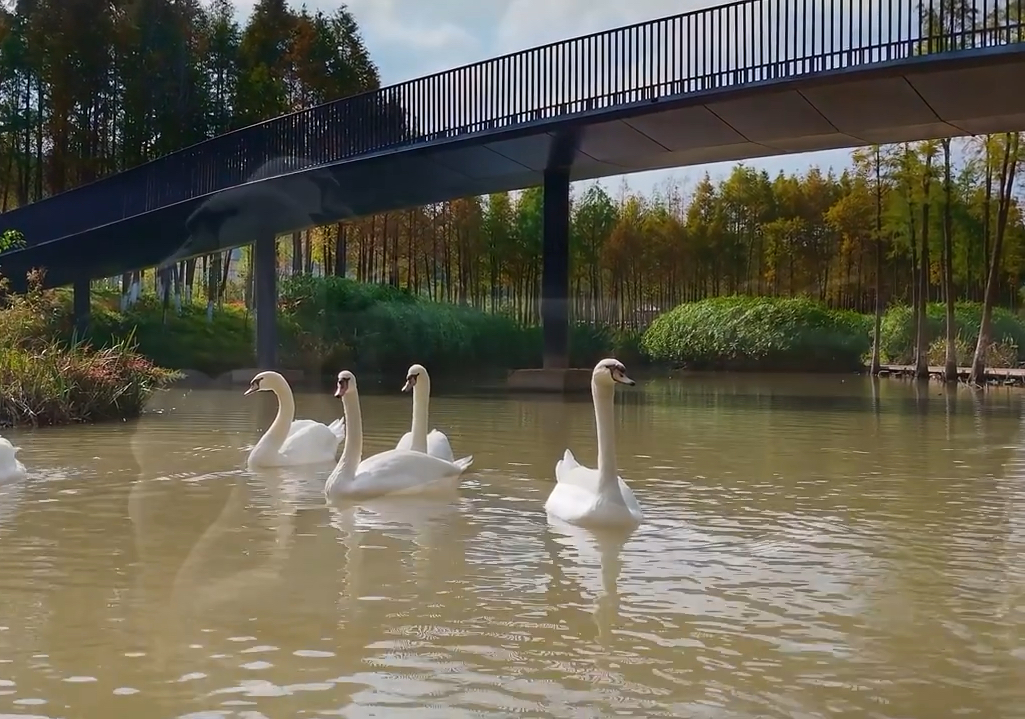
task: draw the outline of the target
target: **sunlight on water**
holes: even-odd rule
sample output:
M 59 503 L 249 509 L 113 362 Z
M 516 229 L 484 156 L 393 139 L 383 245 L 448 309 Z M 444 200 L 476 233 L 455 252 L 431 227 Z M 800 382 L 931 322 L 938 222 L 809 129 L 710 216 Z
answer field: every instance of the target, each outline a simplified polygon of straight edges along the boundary
M 645 508 L 645 522 L 631 536 L 597 535 L 547 520 L 542 505 L 552 485 L 555 461 L 569 445 L 584 464 L 594 464 L 593 414 L 588 398 L 439 394 L 447 382 L 436 379 L 430 422 L 448 433 L 456 454 L 476 457 L 458 498 L 392 500 L 331 507 L 321 492 L 330 467 L 247 471 L 244 456 L 273 415 L 273 397 L 212 390 L 164 392 L 138 423 L 10 433 L 31 473 L 28 480 L 0 488 L 0 717 L 248 717 L 276 716 L 415 717 L 598 716 L 681 717 L 1022 717 L 1025 710 L 1025 435 L 1019 395 L 996 389 L 987 399 L 851 378 L 690 377 L 650 381 L 617 394 L 620 469 Z M 367 454 L 391 447 L 409 424 L 409 397 L 397 393 L 363 397 Z M 298 395 L 299 416 L 331 421 L 341 409 L 326 393 Z

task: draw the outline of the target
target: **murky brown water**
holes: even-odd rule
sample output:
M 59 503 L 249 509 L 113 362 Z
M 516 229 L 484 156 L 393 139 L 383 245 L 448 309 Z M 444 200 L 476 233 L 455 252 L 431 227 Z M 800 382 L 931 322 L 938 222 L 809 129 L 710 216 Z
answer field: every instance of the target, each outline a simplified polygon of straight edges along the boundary
M 243 470 L 245 451 L 268 420 L 272 396 L 242 398 L 239 391 L 170 391 L 138 423 L 11 433 L 32 473 L 22 484 L 0 487 L 0 716 L 49 717 L 597 717 L 1024 717 L 1025 713 L 1025 439 L 1020 394 L 996 390 L 984 401 L 885 381 L 876 388 L 859 379 L 697 377 L 679 381 L 655 381 L 618 393 L 619 464 L 646 510 L 645 523 L 623 544 L 550 528 L 542 508 L 557 460 L 568 443 L 587 464 L 595 460 L 590 402 L 503 396 L 435 396 L 431 423 L 447 431 L 457 454 L 474 453 L 474 471 L 454 502 L 381 501 L 343 510 L 328 508 L 320 491 L 327 472 L 299 468 L 256 474 Z M 369 452 L 387 448 L 409 426 L 410 398 L 364 396 Z M 326 393 L 298 396 L 299 416 L 330 420 L 341 408 Z

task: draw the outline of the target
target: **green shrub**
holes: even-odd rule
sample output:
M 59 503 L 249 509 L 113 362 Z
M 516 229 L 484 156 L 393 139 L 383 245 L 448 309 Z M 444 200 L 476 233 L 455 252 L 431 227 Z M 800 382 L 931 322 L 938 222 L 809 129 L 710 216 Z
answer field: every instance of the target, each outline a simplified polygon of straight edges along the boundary
M 543 344 L 541 327 L 521 327 L 508 315 L 487 313 L 471 307 L 430 301 L 392 287 L 362 284 L 345 278 L 300 276 L 283 281 L 281 295 L 281 317 L 283 356 L 307 368 L 330 373 L 343 366 L 389 372 L 403 370 L 415 361 L 440 370 L 504 369 L 541 366 Z M 606 329 L 580 324 L 571 326 L 571 363 L 588 366 L 614 350 L 617 334 Z
M 871 317 L 852 312 L 830 310 L 820 303 L 804 298 L 786 299 L 734 296 L 683 304 L 657 317 L 642 338 L 641 347 L 654 361 L 669 362 L 697 369 L 813 371 L 857 371 L 863 367 L 863 357 L 870 348 Z
M 393 287 L 358 283 L 344 278 L 299 276 L 282 281 L 278 316 L 280 364 L 314 373 L 335 373 L 339 367 L 388 372 L 401 371 L 416 361 L 441 371 L 494 370 L 541 366 L 543 344 L 541 327 L 522 327 L 508 315 L 487 313 L 470 307 L 429 301 Z M 131 309 L 121 313 L 119 292 L 94 288 L 87 340 L 95 347 L 111 347 L 131 333 L 139 352 L 161 366 L 173 369 L 195 369 L 214 376 L 233 369 L 255 365 L 255 318 L 240 304 L 218 307 L 209 322 L 204 306 L 185 304 L 179 313 L 172 306 L 166 311 L 154 295 L 143 295 Z M 602 357 L 614 354 L 626 362 L 641 361 L 640 332 L 626 332 L 577 323 L 570 328 L 571 364 L 589 367 Z M 16 320 L 24 325 L 10 335 L 69 343 L 75 340 L 71 291 L 60 289 L 37 296 L 31 313 L 22 313 Z M 7 334 L 0 316 L 0 332 Z
M 914 358 L 915 328 L 912 308 L 906 305 L 897 305 L 888 309 L 882 318 L 880 350 L 884 362 L 896 364 L 910 364 Z M 1022 350 L 1025 346 L 1025 325 L 1014 313 L 998 307 L 993 309 L 991 338 L 995 344 L 1015 346 L 1018 352 L 1017 361 L 1023 360 Z M 961 343 L 973 349 L 977 343 L 982 311 L 981 303 L 960 302 L 955 305 L 955 332 Z M 945 306 L 940 303 L 929 303 L 926 310 L 926 325 L 930 343 L 935 339 L 945 337 Z

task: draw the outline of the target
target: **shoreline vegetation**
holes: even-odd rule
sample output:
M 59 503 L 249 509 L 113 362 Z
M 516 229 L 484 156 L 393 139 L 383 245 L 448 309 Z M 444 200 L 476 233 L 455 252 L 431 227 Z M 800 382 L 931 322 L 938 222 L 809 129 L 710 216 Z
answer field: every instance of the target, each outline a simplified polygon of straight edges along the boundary
M 196 302 L 164 303 L 154 294 L 142 293 L 126 309 L 120 291 L 94 288 L 87 337 L 75 337 L 70 290 L 40 290 L 37 285 L 26 295 L 8 297 L 0 315 L 0 332 L 15 339 L 0 357 L 0 424 L 49 424 L 137 416 L 150 393 L 181 377 L 184 369 L 214 378 L 232 370 L 254 366 L 254 318 L 242 303 L 225 304 L 213 311 Z M 541 366 L 542 338 L 539 326 L 523 326 L 512 317 L 452 303 L 431 301 L 397 288 L 340 278 L 302 275 L 282 280 L 279 307 L 279 359 L 282 370 L 298 369 L 311 376 L 327 376 L 343 366 L 374 373 L 401 372 L 412 361 L 421 361 L 437 373 L 496 372 Z M 571 331 L 572 366 L 588 366 L 604 356 L 616 356 L 631 364 L 700 371 L 832 373 L 864 373 L 871 360 L 874 316 L 849 310 L 831 309 L 817 300 L 736 295 L 682 303 L 654 318 L 644 330 L 575 323 Z M 885 367 L 913 365 L 918 322 L 911 307 L 896 304 L 882 314 L 880 330 L 880 360 Z M 994 369 L 1020 367 L 1025 360 L 1025 319 L 999 306 L 993 310 L 988 366 Z M 982 317 L 982 303 L 955 303 L 955 346 L 959 368 L 970 366 Z M 945 305 L 933 302 L 926 307 L 929 366 L 942 366 L 945 359 Z M 904 376 L 909 370 L 889 370 L 889 375 Z
M 126 419 L 139 416 L 152 392 L 178 379 L 178 372 L 161 368 L 138 352 L 131 333 L 102 345 L 95 345 L 87 338 L 76 338 L 70 330 L 70 313 L 63 312 L 56 293 L 40 290 L 41 273 L 30 273 L 28 292 L 21 295 L 5 294 L 5 280 L 0 277 L 0 293 L 3 297 L 3 306 L 0 310 L 0 337 L 4 338 L 0 353 L 0 426 L 41 426 Z
M 89 328 L 84 338 L 75 334 L 70 290 L 40 290 L 41 274 L 32 274 L 26 295 L 5 295 L 0 315 L 0 335 L 6 339 L 0 358 L 0 426 L 40 426 L 138 417 L 151 393 L 183 377 L 182 370 L 198 371 L 210 377 L 253 365 L 254 325 L 252 316 L 241 303 L 225 305 L 210 313 L 204 305 L 189 303 L 169 307 L 152 294 L 141 294 L 129 308 L 121 309 L 121 294 L 111 290 L 94 291 Z M 541 328 L 520 325 L 512 318 L 464 306 L 427 300 L 395 288 L 334 277 L 301 276 L 284 280 L 278 309 L 282 369 L 299 369 L 315 377 L 332 373 L 341 365 L 375 373 L 401 372 L 413 360 L 424 362 L 437 372 L 498 371 L 541 366 Z M 656 317 L 643 332 L 576 323 L 571 330 L 572 366 L 586 366 L 607 355 L 617 356 L 632 364 L 698 371 L 827 373 L 865 372 L 871 360 L 873 315 L 834 309 L 817 300 L 736 295 L 686 302 Z M 885 376 L 913 376 L 917 323 L 912 308 L 897 304 L 882 314 L 880 354 Z M 1025 361 L 1025 320 L 1007 309 L 994 308 L 989 353 L 990 383 L 1023 384 L 1018 376 L 999 377 L 999 369 L 1018 369 Z M 954 303 L 955 343 L 958 367 L 970 367 L 984 308 L 980 303 Z M 933 303 L 926 306 L 929 366 L 943 366 L 946 353 L 944 304 Z

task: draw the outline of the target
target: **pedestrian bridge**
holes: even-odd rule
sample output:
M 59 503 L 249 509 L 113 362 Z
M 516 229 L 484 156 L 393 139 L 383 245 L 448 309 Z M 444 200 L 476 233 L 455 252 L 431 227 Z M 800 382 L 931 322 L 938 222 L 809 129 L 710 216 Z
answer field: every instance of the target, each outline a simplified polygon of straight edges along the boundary
M 15 281 L 33 266 L 46 267 L 48 284 L 78 283 L 216 250 L 249 244 L 281 234 L 352 217 L 480 194 L 545 184 L 544 296 L 550 307 L 566 290 L 569 181 L 656 169 L 871 144 L 1025 130 L 1025 94 L 1014 90 L 1025 76 L 1025 40 L 1021 0 L 970 2 L 953 14 L 944 0 L 744 0 L 530 49 L 329 103 L 220 136 L 107 178 L 0 215 L 0 230 L 15 229 L 25 234 L 26 247 L 0 255 L 0 268 Z M 563 320 L 546 314 L 546 324 L 556 326 Z M 269 268 L 255 274 L 273 282 Z

